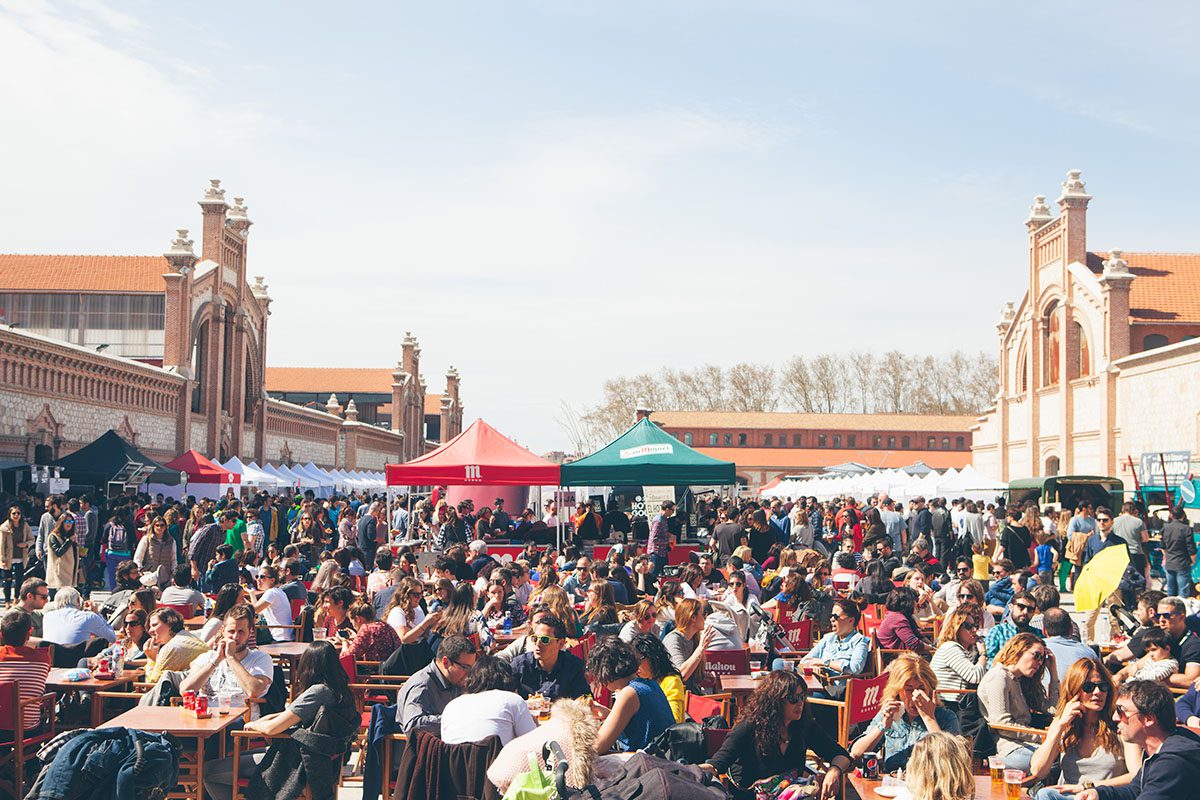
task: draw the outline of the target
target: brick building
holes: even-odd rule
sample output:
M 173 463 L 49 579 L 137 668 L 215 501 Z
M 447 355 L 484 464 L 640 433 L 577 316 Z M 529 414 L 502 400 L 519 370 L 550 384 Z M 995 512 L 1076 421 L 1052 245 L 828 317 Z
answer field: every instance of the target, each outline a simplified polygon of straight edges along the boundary
M 398 427 L 360 420 L 352 403 L 309 408 L 268 397 L 264 387 L 271 299 L 261 275 L 248 282 L 247 247 L 251 223 L 242 197 L 229 204 L 219 181 L 213 180 L 199 201 L 202 217 L 199 255 L 186 229 L 180 229 L 166 254 L 159 256 L 0 255 L 0 360 L 0 456 L 44 463 L 73 451 L 112 427 L 153 457 L 168 459 L 191 447 L 222 461 L 234 455 L 260 462 L 314 462 L 322 467 L 375 470 L 425 450 L 424 395 L 415 360 L 403 362 L 392 375 L 390 396 L 418 409 Z M 420 352 L 406 337 L 405 359 Z M 458 375 L 453 373 L 453 406 L 457 404 Z
M 960 468 L 971 462 L 971 427 L 975 420 L 973 416 L 882 414 L 818 414 L 771 412 L 756 413 L 673 411 L 638 411 L 639 417 L 648 415 L 667 432 L 706 455 L 736 463 L 739 480 L 756 487 L 784 475 L 818 474 L 828 468 L 851 460 L 873 468 L 904 467 L 921 460 L 934 469 Z
M 1005 304 L 998 326 L 1000 352 L 996 403 L 973 427 L 974 466 L 986 474 L 1009 479 L 1054 474 L 1094 474 L 1122 476 L 1132 487 L 1127 458 L 1137 463 L 1142 452 L 1177 450 L 1200 451 L 1199 402 L 1194 388 L 1200 385 L 1200 273 L 1200 255 L 1088 250 L 1086 217 L 1090 199 L 1078 170 L 1072 170 L 1063 184 L 1055 218 L 1041 195 L 1035 198 L 1027 222 L 1029 287 L 1020 302 Z

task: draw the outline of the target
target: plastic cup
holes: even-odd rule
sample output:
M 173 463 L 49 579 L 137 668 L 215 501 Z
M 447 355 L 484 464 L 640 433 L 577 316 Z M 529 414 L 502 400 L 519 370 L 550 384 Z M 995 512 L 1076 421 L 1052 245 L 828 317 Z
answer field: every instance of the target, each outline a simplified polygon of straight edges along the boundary
M 1026 774 L 1022 770 L 1010 769 L 1005 769 L 1004 774 L 1005 800 L 1019 800 L 1022 789 L 1022 783 Z
M 988 760 L 989 771 L 992 785 L 997 787 L 1003 784 L 1004 778 L 1005 763 L 1003 757 L 999 756 L 990 756 Z

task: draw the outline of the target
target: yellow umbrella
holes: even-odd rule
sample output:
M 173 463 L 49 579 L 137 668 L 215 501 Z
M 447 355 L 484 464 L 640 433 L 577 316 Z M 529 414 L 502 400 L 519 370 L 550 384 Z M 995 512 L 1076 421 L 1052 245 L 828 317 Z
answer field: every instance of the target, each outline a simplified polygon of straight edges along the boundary
M 1098 608 L 1116 590 L 1129 562 L 1128 548 L 1121 543 L 1105 548 L 1095 555 L 1083 568 L 1075 583 L 1074 592 L 1076 611 L 1088 611 Z

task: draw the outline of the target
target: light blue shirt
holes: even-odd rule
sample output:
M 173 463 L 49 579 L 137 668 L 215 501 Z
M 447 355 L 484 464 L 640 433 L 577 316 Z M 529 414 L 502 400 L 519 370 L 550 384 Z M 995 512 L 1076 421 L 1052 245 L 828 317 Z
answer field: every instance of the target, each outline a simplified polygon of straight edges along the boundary
M 116 635 L 112 627 L 98 614 L 71 607 L 67 607 L 44 613 L 42 639 L 66 647 L 73 647 L 83 643 L 93 636 L 103 639 L 111 643 L 116 641 Z
M 906 766 L 913 747 L 918 741 L 926 736 L 929 732 L 924 721 L 919 715 L 909 720 L 904 713 L 900 713 L 892 724 L 885 729 L 882 723 L 884 712 L 882 708 L 869 725 L 869 729 L 882 731 L 884 735 L 884 769 L 889 772 Z M 935 711 L 935 720 L 943 732 L 957 734 L 961 729 L 956 715 L 944 707 L 938 706 Z
M 1083 658 L 1094 661 L 1098 658 L 1096 652 L 1090 647 L 1077 640 L 1059 636 L 1052 636 L 1044 639 L 1046 645 L 1054 655 L 1056 667 L 1060 683 L 1065 680 L 1066 673 L 1074 663 Z M 1048 684 L 1048 675 L 1044 682 Z
M 828 633 L 821 639 L 809 654 L 809 658 L 825 662 L 840 661 L 845 665 L 841 671 L 848 674 L 858 674 L 864 671 L 870 648 L 870 639 L 858 631 L 855 631 L 843 639 L 839 639 L 835 632 Z

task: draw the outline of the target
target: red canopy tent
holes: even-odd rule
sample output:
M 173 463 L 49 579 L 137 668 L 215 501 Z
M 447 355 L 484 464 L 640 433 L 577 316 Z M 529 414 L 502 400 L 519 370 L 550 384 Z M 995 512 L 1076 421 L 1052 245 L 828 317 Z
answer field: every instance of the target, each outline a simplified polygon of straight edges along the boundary
M 241 476 L 237 473 L 230 471 L 210 460 L 194 449 L 190 449 L 164 466 L 171 469 L 188 473 L 188 483 L 240 484 Z
M 388 486 L 426 486 L 480 484 L 503 486 L 526 486 L 559 485 L 561 469 L 558 465 L 540 458 L 501 434 L 482 420 L 476 420 L 467 429 L 434 451 L 405 463 L 386 465 L 386 481 Z

